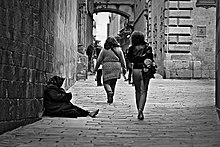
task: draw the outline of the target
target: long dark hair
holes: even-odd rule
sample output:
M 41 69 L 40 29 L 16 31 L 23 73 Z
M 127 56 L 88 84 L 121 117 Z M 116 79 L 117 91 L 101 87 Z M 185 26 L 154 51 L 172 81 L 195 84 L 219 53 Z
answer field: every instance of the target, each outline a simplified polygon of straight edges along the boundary
M 138 45 L 142 45 L 146 44 L 145 39 L 145 37 L 144 33 L 143 33 L 140 31 L 134 31 L 131 35 L 131 45 L 134 46 Z
M 104 48 L 107 49 L 114 48 L 115 47 L 119 47 L 120 46 L 116 39 L 113 37 L 107 37 L 107 38 L 104 44 Z

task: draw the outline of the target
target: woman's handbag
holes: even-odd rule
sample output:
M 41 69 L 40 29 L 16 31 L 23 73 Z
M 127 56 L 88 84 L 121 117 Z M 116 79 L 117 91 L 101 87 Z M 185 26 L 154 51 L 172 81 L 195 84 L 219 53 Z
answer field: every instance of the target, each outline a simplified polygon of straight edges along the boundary
M 149 78 L 154 78 L 154 74 L 156 73 L 156 69 L 157 67 L 153 61 L 151 59 L 147 58 L 144 60 L 143 67 L 143 71 L 142 69 L 143 75 L 144 77 L 149 76 L 151 77 Z

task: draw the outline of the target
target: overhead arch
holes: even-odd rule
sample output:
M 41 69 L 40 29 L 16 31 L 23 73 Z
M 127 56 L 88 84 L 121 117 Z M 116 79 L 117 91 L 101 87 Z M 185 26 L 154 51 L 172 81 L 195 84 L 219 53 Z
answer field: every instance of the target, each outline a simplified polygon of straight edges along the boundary
M 130 21 L 133 21 L 134 17 L 133 8 L 134 10 L 134 0 L 125 0 L 127 1 L 123 0 L 94 0 L 94 6 L 93 13 L 105 12 L 109 12 L 118 14 L 125 17 L 126 18 Z
M 132 16 L 127 13 L 126 12 L 111 8 L 98 8 L 100 9 L 96 9 L 95 8 L 94 13 L 107 12 L 115 13 L 125 17 L 126 18 L 130 19 L 129 18 Z

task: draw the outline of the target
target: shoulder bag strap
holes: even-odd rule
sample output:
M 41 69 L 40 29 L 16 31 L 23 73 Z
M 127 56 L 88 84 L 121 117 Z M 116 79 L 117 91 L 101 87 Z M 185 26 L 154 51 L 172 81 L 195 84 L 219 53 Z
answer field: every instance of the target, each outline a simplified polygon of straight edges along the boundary
M 120 61 L 120 57 L 116 51 L 112 48 L 111 49 L 114 53 L 119 59 Z

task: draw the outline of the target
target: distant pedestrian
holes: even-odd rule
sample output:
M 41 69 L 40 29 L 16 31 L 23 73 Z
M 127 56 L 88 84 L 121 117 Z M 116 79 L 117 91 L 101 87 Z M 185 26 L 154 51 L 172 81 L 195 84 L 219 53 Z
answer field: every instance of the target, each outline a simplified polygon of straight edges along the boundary
M 129 84 L 133 84 L 132 78 L 130 77 L 132 77 L 132 73 L 133 63 L 130 63 L 127 57 L 128 51 L 129 48 L 127 48 L 125 53 L 126 65 L 128 73 L 128 77 L 126 81 L 128 81 Z
M 92 42 L 87 48 L 86 53 L 88 57 L 88 72 L 92 72 L 92 68 L 93 62 L 92 64 L 93 60 L 94 50 L 94 46 Z
M 97 85 L 98 86 L 102 86 L 102 79 L 101 81 L 102 75 L 102 65 L 100 65 L 97 71 L 96 77 Z M 102 49 L 102 46 L 98 43 L 101 41 L 96 41 L 94 48 L 95 48 L 95 59 L 97 60 L 98 57 Z
M 58 76 L 53 76 L 48 82 L 46 87 L 44 91 L 44 104 L 45 110 L 44 115 L 48 116 L 63 117 L 69 117 L 73 118 L 91 116 L 89 117 L 94 117 L 98 114 L 99 110 L 99 109 L 95 111 L 90 112 L 72 104 L 70 101 L 72 98 L 72 94 L 70 93 L 66 93 L 64 89 L 62 88 L 61 87 L 65 79 Z
M 98 58 L 97 61 L 94 71 L 97 71 L 100 65 L 101 64 L 102 64 L 103 78 L 104 89 L 105 89 L 107 96 L 107 102 L 109 103 L 113 103 L 113 99 L 115 92 L 115 88 L 117 81 L 121 76 L 121 72 L 122 70 L 123 74 L 126 74 L 126 65 L 124 55 L 122 50 L 119 45 L 119 44 L 115 38 L 113 37 L 108 37 L 105 42 L 104 44 L 104 48 L 102 49 Z
M 146 63 L 147 61 L 147 66 L 151 67 L 153 64 L 153 56 L 152 49 L 145 41 L 145 37 L 143 33 L 139 31 L 134 31 L 131 36 L 131 45 L 129 48 L 127 56 L 129 62 L 132 63 L 133 63 L 133 82 L 135 87 L 136 107 L 137 105 L 138 115 L 138 119 L 143 121 L 144 117 L 143 113 L 147 97 L 148 87 L 150 79 L 153 77 L 153 74 L 151 70 L 149 69 L 144 68 L 144 62 Z

